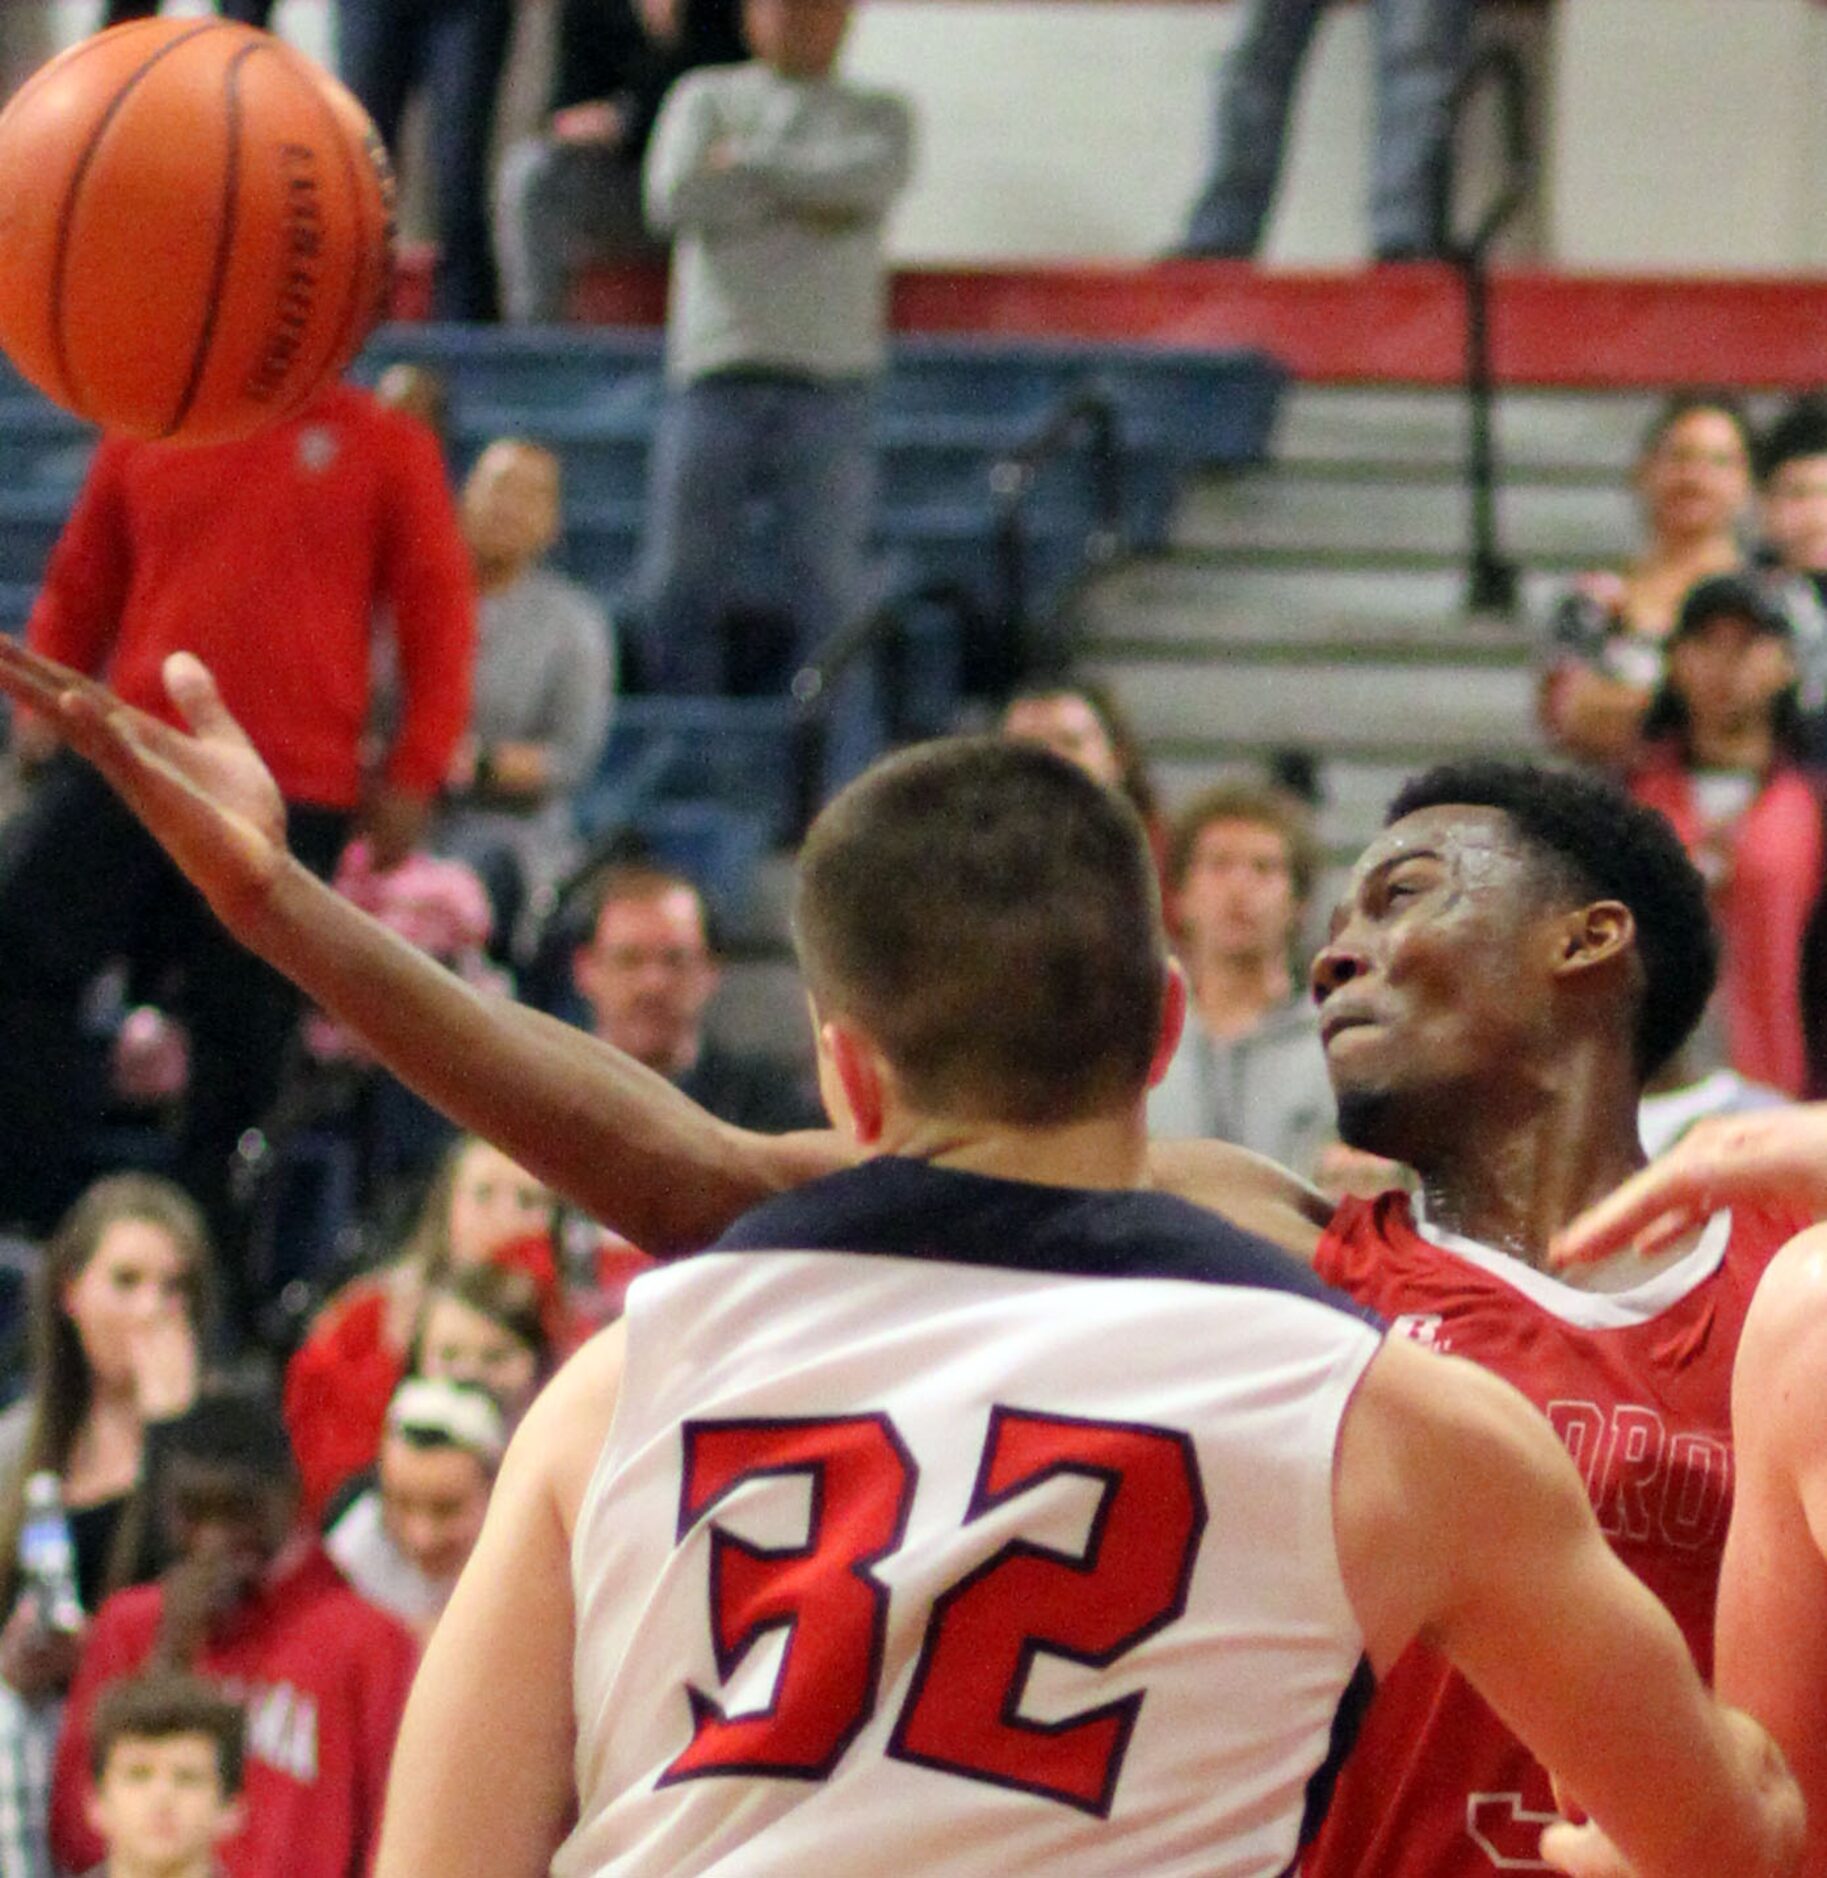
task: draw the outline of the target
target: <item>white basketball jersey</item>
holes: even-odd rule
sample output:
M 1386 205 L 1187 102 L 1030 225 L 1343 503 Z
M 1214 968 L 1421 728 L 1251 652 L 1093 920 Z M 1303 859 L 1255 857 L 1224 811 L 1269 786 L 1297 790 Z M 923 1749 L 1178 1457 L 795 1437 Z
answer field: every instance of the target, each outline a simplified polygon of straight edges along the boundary
M 1213 1217 L 1165 1196 L 1064 1191 L 881 1159 L 759 1208 L 710 1253 L 641 1278 L 630 1291 L 627 1368 L 614 1424 L 580 1510 L 573 1545 L 578 1825 L 554 1864 L 554 1878 L 686 1878 L 686 1874 L 1071 1874 L 1073 1878 L 1270 1878 L 1291 1869 L 1369 1680 L 1337 1565 L 1330 1493 L 1339 1420 L 1380 1335 L 1292 1261 Z

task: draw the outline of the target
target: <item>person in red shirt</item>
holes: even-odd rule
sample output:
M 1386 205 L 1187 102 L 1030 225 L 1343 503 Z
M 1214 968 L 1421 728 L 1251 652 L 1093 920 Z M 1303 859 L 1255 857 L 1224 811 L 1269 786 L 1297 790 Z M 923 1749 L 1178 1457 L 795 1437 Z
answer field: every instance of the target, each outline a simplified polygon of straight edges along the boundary
M 404 1626 L 358 1597 L 296 1518 L 299 1490 L 277 1408 L 261 1397 L 225 1393 L 204 1398 L 173 1432 L 171 1466 L 163 1478 L 159 1507 L 180 1558 L 161 1583 L 122 1592 L 103 1605 L 86 1640 L 57 1749 L 51 1796 L 51 1847 L 61 1870 L 87 1871 L 106 1851 L 87 1818 L 90 1719 L 103 1690 L 150 1665 L 193 1671 L 241 1700 L 248 1716 L 244 1827 L 221 1847 L 225 1877 L 357 1878 L 372 1865 L 393 1742 L 417 1660 L 417 1644 Z
M 1715 1577 L 1732 1495 L 1728 1398 L 1734 1345 L 1751 1285 L 1801 1218 L 1776 1207 L 1738 1206 L 1644 1260 L 1625 1250 L 1562 1282 L 1545 1270 L 1554 1235 L 1644 1164 L 1636 1113 L 1644 1082 L 1689 1034 L 1712 992 L 1717 958 L 1704 885 L 1667 823 L 1607 781 L 1480 762 L 1434 770 L 1403 791 L 1356 868 L 1312 977 L 1345 1142 L 1411 1166 L 1423 1196 L 1418 1212 L 1400 1195 L 1332 1208 L 1285 1170 L 1220 1142 L 1153 1143 L 1152 1177 L 1361 1289 L 1420 1339 L 1496 1370 L 1553 1415 L 1624 1555 L 1703 1590 Z M 516 1007 L 479 1002 L 433 964 L 396 947 L 276 850 L 277 800 L 199 672 L 173 668 L 195 735 L 167 738 L 1 646 L 0 686 L 46 709 L 133 802 L 227 923 L 278 962 L 428 1099 L 498 1142 L 576 1204 L 657 1253 L 703 1245 L 748 1206 L 850 1159 L 832 1136 L 762 1137 L 726 1128 L 613 1050 Z M 1536 1842 L 1556 1807 L 1547 1774 L 1445 1666 L 1419 1647 L 1374 1667 L 1379 1685 L 1304 1871 L 1367 1878 L 1480 1878 L 1494 1869 L 1544 1869 Z M 1678 1613 L 1696 1657 L 1711 1660 L 1710 1592 Z
M 243 442 L 200 448 L 104 439 L 53 555 L 26 633 L 30 646 L 80 673 L 104 674 L 122 697 L 171 718 L 160 666 L 174 650 L 193 651 L 208 663 L 286 798 L 291 849 L 317 873 L 328 872 L 357 814 L 384 860 L 403 858 L 415 841 L 468 720 L 474 629 L 473 580 L 437 446 L 427 429 L 350 385 L 334 385 L 301 414 Z M 179 1176 L 225 1229 L 230 1155 L 271 1103 L 297 1002 L 280 977 L 226 939 L 164 857 L 82 763 L 49 752 L 46 728 L 25 718 L 14 729 L 21 751 L 45 756 L 27 805 L 9 826 L 0 875 L 0 1218 L 42 1230 L 82 1186 L 85 1106 L 78 1010 L 84 993 L 106 962 L 126 958 L 149 989 L 175 967 L 195 1057 Z M 384 612 L 397 642 L 405 696 L 399 732 L 366 794 L 362 752 L 376 616 Z

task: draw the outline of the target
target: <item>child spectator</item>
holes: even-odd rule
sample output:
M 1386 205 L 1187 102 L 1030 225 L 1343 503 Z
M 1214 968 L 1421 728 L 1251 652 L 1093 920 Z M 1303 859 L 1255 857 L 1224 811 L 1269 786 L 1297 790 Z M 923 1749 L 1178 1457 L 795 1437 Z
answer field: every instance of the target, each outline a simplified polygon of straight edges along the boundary
M 524 1268 L 489 1264 L 449 1269 L 429 1283 L 408 1353 L 408 1375 L 484 1389 L 500 1406 L 512 1427 L 554 1370 L 560 1353 L 571 1341 L 567 1326 L 554 1325 L 555 1293 Z
M 397 1259 L 346 1287 L 326 1305 L 288 1367 L 284 1394 L 286 1419 L 298 1458 L 306 1517 L 317 1522 L 334 1491 L 353 1474 L 374 1464 L 388 1402 L 406 1372 L 409 1345 L 430 1281 L 448 1269 L 481 1264 L 509 1242 L 544 1239 L 543 1270 L 556 1280 L 549 1238 L 555 1204 L 548 1190 L 489 1144 L 465 1137 L 450 1149 L 422 1207 L 415 1227 Z
M 1789 623 L 1753 578 L 1726 576 L 1703 582 L 1687 598 L 1668 644 L 1666 687 L 1649 722 L 1649 750 L 1629 782 L 1632 795 L 1666 815 L 1710 885 L 1722 942 L 1720 979 L 1695 1069 L 1727 1064 L 1741 1075 L 1796 1097 L 1812 1087 L 1820 1065 L 1808 1034 L 1827 1014 L 1807 1011 L 1802 987 L 1812 949 L 1807 943 L 1826 875 L 1821 796 L 1802 766 Z
M 722 631 L 729 607 L 743 599 L 746 523 L 757 498 L 768 502 L 770 561 L 792 620 L 794 665 L 859 615 L 867 600 L 867 559 L 875 512 L 874 390 L 885 357 L 885 218 L 911 173 L 912 115 L 901 97 L 845 83 L 833 71 L 851 16 L 850 0 L 747 0 L 743 16 L 752 62 L 688 73 L 666 96 L 645 165 L 645 205 L 653 229 L 676 238 L 667 339 L 668 392 L 654 440 L 640 581 L 644 676 L 655 690 L 704 694 L 725 688 Z M 864 731 L 847 703 L 834 741 L 840 751 Z
M 390 1404 L 378 1465 L 371 1476 L 357 1476 L 332 1512 L 326 1531 L 325 1550 L 361 1594 L 426 1638 L 437 1621 L 477 1540 L 506 1441 L 506 1423 L 498 1404 L 486 1391 L 470 1384 L 415 1377 L 402 1384 Z
M 1551 739 L 1567 753 L 1593 763 L 1624 769 L 1639 758 L 1644 719 L 1661 681 L 1665 647 L 1686 593 L 1697 581 L 1738 568 L 1745 558 L 1738 534 L 1750 501 L 1752 444 L 1747 423 L 1736 401 L 1726 394 L 1682 393 L 1665 404 L 1643 440 L 1634 477 L 1649 540 L 1631 567 L 1588 574 L 1560 601 L 1551 618 L 1541 698 L 1542 721 Z
M 411 1633 L 351 1591 L 312 1536 L 297 1527 L 298 1479 L 277 1407 L 257 1395 L 206 1396 L 175 1426 L 155 1509 L 178 1560 L 160 1583 L 122 1592 L 105 1603 L 87 1637 L 59 1743 L 52 1786 L 52 1853 L 65 1870 L 86 1871 L 106 1854 L 85 1805 L 94 1715 L 105 1691 L 149 1666 L 190 1670 L 244 1700 L 248 1714 L 245 1822 L 221 1849 L 226 1878 L 360 1878 L 376 1846 L 386 1772 L 417 1653 Z
M 87 1822 L 108 1850 L 92 1878 L 218 1878 L 217 1847 L 242 1829 L 246 1721 L 240 1706 L 200 1679 L 169 1672 L 155 1672 L 115 1684 L 99 1700 L 93 1722 Z

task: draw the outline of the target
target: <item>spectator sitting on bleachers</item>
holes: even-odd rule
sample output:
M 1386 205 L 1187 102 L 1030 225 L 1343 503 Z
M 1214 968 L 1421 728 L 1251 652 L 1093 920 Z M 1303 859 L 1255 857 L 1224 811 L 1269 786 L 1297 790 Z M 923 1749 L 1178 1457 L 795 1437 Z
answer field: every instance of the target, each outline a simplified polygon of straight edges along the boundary
M 550 1192 L 491 1145 L 466 1137 L 451 1148 L 421 1208 L 415 1228 L 397 1258 L 348 1285 L 325 1305 L 287 1368 L 283 1403 L 299 1467 L 306 1518 L 316 1521 L 341 1482 L 375 1461 L 388 1400 L 406 1372 L 410 1343 L 430 1281 L 449 1268 L 483 1263 L 507 1246 L 523 1247 L 530 1235 L 548 1235 L 555 1208 Z M 543 1263 L 547 1273 L 554 1267 L 548 1240 Z
M 585 1327 L 569 1316 L 566 1298 L 553 1277 L 512 1261 L 517 1249 L 511 1244 L 500 1249 L 499 1262 L 451 1268 L 429 1282 L 407 1355 L 408 1375 L 482 1388 L 498 1403 L 511 1431 L 560 1362 L 581 1342 Z
M 1741 566 L 1745 557 L 1739 534 L 1751 496 L 1752 438 L 1738 402 L 1723 392 L 1680 393 L 1664 404 L 1643 440 L 1634 475 L 1648 537 L 1644 552 L 1629 569 L 1586 574 L 1557 605 L 1550 619 L 1540 700 L 1542 724 L 1559 749 L 1589 762 L 1623 770 L 1638 758 L 1645 717 L 1662 679 L 1666 643 L 1687 592 L 1697 581 Z
M 470 1385 L 415 1376 L 402 1384 L 389 1404 L 380 1455 L 372 1477 L 353 1480 L 326 1522 L 325 1550 L 359 1593 L 425 1638 L 433 1628 L 476 1541 L 507 1438 L 502 1409 L 484 1389 Z
M 163 1561 L 155 1534 L 130 1513 L 139 1483 L 155 1469 L 163 1434 L 194 1400 L 212 1282 L 210 1246 L 201 1213 L 180 1189 L 151 1175 L 107 1177 L 87 1190 L 48 1240 L 34 1279 L 29 1330 L 31 1370 L 27 1394 L 0 1418 L 0 1684 L 0 1873 L 46 1873 L 49 1772 L 64 1692 L 76 1667 L 77 1637 L 53 1627 L 22 1591 L 19 1558 L 28 1480 L 41 1471 L 57 1476 L 74 1547 L 77 1591 L 84 1612 L 94 1613 L 108 1594 L 151 1577 Z
M 348 1587 L 311 1532 L 298 1525 L 298 1479 L 278 1409 L 258 1394 L 207 1394 L 173 1428 L 154 1514 L 179 1560 L 159 1583 L 124 1591 L 106 1602 L 84 1640 L 54 1765 L 51 1817 L 52 1854 L 63 1871 L 87 1872 L 105 1851 L 85 1813 L 90 1763 L 89 1722 L 105 1689 L 152 1664 L 194 1672 L 245 1701 L 249 1714 L 245 1825 L 221 1850 L 225 1878 L 326 1878 L 368 1870 L 377 1840 L 386 1774 L 418 1651 L 410 1632 Z
M 1753 577 L 1723 576 L 1698 584 L 1685 602 L 1668 645 L 1666 686 L 1650 719 L 1648 751 L 1629 781 L 1632 795 L 1666 815 L 1709 883 L 1722 943 L 1719 985 L 1693 1053 L 1696 1070 L 1724 1065 L 1793 1097 L 1819 1090 L 1824 1071 L 1822 999 L 1803 990 L 1825 984 L 1817 915 L 1827 871 L 1821 792 L 1798 762 L 1800 736 L 1788 622 Z
M 482 451 L 461 490 L 459 511 L 480 594 L 472 727 L 459 748 L 433 844 L 472 865 L 490 888 L 503 950 L 510 951 L 523 911 L 544 912 L 557 883 L 576 860 L 577 844 L 570 797 L 595 771 L 607 736 L 614 682 L 612 632 L 603 610 L 584 590 L 541 563 L 560 533 L 561 467 L 552 452 L 526 441 L 501 438 Z
M 1336 1110 L 1318 1030 L 1318 1010 L 1295 970 L 1294 952 L 1319 865 L 1317 842 L 1303 805 L 1265 785 L 1220 783 L 1201 794 L 1175 820 L 1169 858 L 1169 919 L 1190 988 L 1188 1017 L 1175 1053 L 1148 1103 L 1149 1131 L 1156 1136 L 1210 1137 L 1237 1142 L 1312 1179 L 1324 1148 L 1336 1138 Z
M 638 863 L 607 867 L 595 884 L 590 936 L 572 958 L 576 987 L 591 1009 L 596 1035 L 672 1082 L 722 1121 L 771 1134 L 824 1125 L 823 1113 L 800 1070 L 768 1056 L 729 1048 L 705 1035 L 705 1013 L 721 976 L 710 942 L 704 902 L 695 886 L 684 877 Z
M 504 317 L 515 322 L 555 322 L 565 318 L 569 290 L 577 268 L 599 260 L 660 260 L 666 249 L 647 229 L 642 208 L 641 165 L 663 97 L 679 76 L 700 66 L 739 63 L 747 57 L 740 26 L 740 0 L 561 0 L 557 18 L 553 81 L 545 133 L 519 141 L 504 154 L 497 176 L 495 233 Z
M 883 225 L 912 168 L 912 114 L 899 95 L 857 87 L 833 74 L 852 10 L 848 0 L 746 0 L 743 23 L 754 61 L 689 73 L 667 94 L 645 164 L 645 202 L 650 225 L 676 237 L 667 338 L 667 392 L 654 438 L 637 598 L 644 681 L 657 691 L 705 695 L 725 690 L 724 626 L 731 609 L 755 597 L 747 580 L 748 525 L 755 503 L 766 503 L 769 595 L 787 610 L 794 668 L 866 606 L 876 502 L 875 389 L 885 360 L 887 279 Z M 839 777 L 871 755 L 868 674 L 858 667 L 840 688 L 826 768 Z

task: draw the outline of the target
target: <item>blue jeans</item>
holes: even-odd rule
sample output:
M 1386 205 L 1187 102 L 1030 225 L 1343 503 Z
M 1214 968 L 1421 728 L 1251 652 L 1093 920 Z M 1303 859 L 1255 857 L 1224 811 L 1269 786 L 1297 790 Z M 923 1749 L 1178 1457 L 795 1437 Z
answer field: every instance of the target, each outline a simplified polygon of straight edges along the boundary
M 368 110 L 389 150 L 397 153 L 401 122 L 410 96 L 422 86 L 426 89 L 440 253 L 433 289 L 434 318 L 484 322 L 497 316 L 497 295 L 490 223 L 490 160 L 498 93 L 513 26 L 514 0 L 338 0 L 336 20 L 342 77 Z
M 1475 0 L 1371 0 L 1376 76 L 1375 125 L 1370 217 L 1373 248 L 1381 258 L 1406 258 L 1439 253 L 1444 245 L 1451 173 L 1450 96 L 1469 55 Z M 1254 253 L 1262 237 L 1281 169 L 1287 124 L 1298 75 L 1326 0 L 1251 0 L 1238 38 L 1220 69 L 1216 88 L 1213 165 L 1189 219 L 1184 250 L 1199 254 L 1245 256 Z

